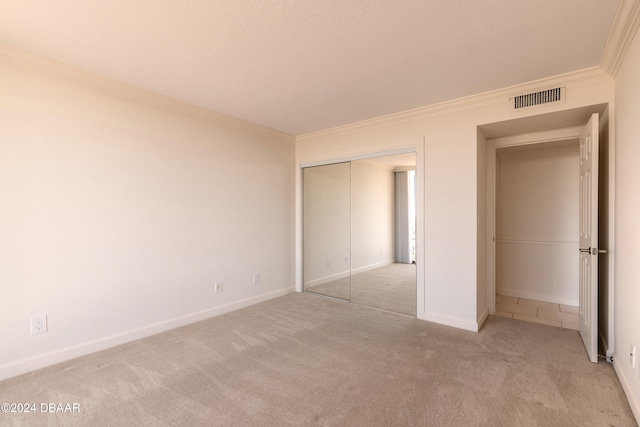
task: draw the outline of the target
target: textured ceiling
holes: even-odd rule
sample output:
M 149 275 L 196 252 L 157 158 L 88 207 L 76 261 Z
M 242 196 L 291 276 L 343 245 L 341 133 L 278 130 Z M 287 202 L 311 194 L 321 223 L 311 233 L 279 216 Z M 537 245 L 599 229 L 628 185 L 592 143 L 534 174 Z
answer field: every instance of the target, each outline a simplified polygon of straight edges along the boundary
M 193 104 L 292 134 L 299 135 L 598 65 L 620 0 L 304 0 L 55 0 L 1 0 L 0 5 L 0 43 Z

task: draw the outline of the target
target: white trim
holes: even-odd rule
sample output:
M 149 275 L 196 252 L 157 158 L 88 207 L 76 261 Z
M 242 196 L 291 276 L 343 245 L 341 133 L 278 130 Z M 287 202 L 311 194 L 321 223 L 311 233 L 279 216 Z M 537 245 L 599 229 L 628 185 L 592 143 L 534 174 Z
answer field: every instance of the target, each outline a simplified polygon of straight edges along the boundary
M 368 265 L 345 271 L 326 276 L 303 283 L 305 288 L 327 283 L 357 274 L 394 264 L 394 260 L 392 259 L 387 260 Z
M 359 154 L 346 155 L 341 157 L 329 159 L 324 159 L 303 163 L 299 166 L 302 168 L 350 162 L 355 161 L 373 159 L 379 157 L 391 156 L 395 155 L 412 153 L 416 152 L 415 147 L 410 146 L 401 148 L 376 152 L 367 152 Z
M 261 132 L 296 137 L 284 132 L 192 104 L 116 80 L 112 79 L 66 64 L 6 46 L 0 43 L 0 63 L 23 71 L 37 74 L 64 84 L 69 84 L 87 90 L 120 98 L 137 103 L 150 106 L 155 109 L 164 108 L 175 114 L 184 115 L 192 119 L 198 119 L 210 122 L 225 123 L 231 125 L 237 124 L 250 127 Z
M 348 277 L 352 274 L 348 269 L 347 271 L 336 273 L 326 276 L 321 277 L 304 283 L 304 289 L 308 291 L 308 288 L 319 285 L 328 283 Z
M 584 126 L 571 126 L 562 128 L 512 135 L 496 138 L 488 139 L 486 143 L 492 143 L 497 148 L 515 147 L 527 145 L 535 145 L 541 143 L 563 142 L 567 140 L 578 139 Z
M 391 259 L 387 260 L 372 264 L 356 268 L 351 270 L 352 275 L 361 273 L 375 269 L 393 264 L 394 264 L 395 260 Z
M 637 422 L 640 423 L 640 396 L 636 395 L 632 386 L 623 369 L 619 367 L 620 363 L 619 360 L 626 360 L 624 356 L 621 356 L 621 358 L 614 358 L 613 362 L 613 366 L 622 387 L 625 394 L 630 407 L 635 417 Z
M 464 319 L 454 317 L 446 316 L 434 313 L 426 312 L 422 312 L 418 318 L 422 320 L 428 321 L 439 324 L 443 325 L 457 328 L 474 332 L 478 332 L 479 330 L 480 323 L 471 321 Z
M 622 0 L 619 7 L 607 40 L 606 45 L 600 60 L 600 66 L 614 79 L 625 57 L 629 47 L 640 25 L 640 0 Z
M 23 359 L 19 361 L 0 366 L 0 380 L 2 380 L 83 356 L 136 340 L 144 338 L 180 327 L 211 318 L 288 294 L 294 291 L 292 287 L 281 290 L 273 291 L 225 305 L 204 310 L 157 323 L 125 332 L 105 337 L 57 350 L 30 358 Z
M 482 326 L 488 317 L 489 313 L 489 311 L 488 307 L 485 307 L 484 311 L 483 309 L 483 312 L 479 318 L 477 324 L 477 330 L 479 331 Z
M 600 80 L 610 80 L 610 76 L 599 67 L 593 67 L 580 70 L 495 90 L 447 101 L 397 113 L 319 131 L 297 136 L 295 140 L 300 141 L 338 134 L 346 134 L 367 128 L 392 126 L 411 121 L 418 120 L 444 112 L 459 111 L 483 105 L 506 102 L 516 93 L 524 93 L 538 90 L 540 88 L 552 87 L 557 85 L 568 87 L 576 84 Z M 523 117 L 529 115 L 526 109 L 521 109 Z

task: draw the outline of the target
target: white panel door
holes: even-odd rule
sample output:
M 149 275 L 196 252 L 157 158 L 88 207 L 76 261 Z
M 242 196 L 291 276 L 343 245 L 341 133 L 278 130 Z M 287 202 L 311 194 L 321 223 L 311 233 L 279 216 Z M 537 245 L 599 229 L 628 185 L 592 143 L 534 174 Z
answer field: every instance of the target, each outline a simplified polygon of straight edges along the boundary
M 580 184 L 579 251 L 579 328 L 580 334 L 590 359 L 593 363 L 597 363 L 598 357 L 598 343 L 597 339 L 598 315 L 598 197 L 598 134 L 599 128 L 598 113 L 592 115 L 580 137 Z

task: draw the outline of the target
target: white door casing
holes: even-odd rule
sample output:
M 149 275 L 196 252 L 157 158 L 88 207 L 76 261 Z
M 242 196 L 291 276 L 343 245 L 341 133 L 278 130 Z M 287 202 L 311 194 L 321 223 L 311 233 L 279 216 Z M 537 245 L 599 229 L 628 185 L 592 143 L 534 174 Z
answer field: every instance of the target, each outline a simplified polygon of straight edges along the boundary
M 580 184 L 579 249 L 579 331 L 589 357 L 593 363 L 597 363 L 598 357 L 598 253 L 598 144 L 599 125 L 598 114 L 594 113 L 585 127 L 580 137 Z

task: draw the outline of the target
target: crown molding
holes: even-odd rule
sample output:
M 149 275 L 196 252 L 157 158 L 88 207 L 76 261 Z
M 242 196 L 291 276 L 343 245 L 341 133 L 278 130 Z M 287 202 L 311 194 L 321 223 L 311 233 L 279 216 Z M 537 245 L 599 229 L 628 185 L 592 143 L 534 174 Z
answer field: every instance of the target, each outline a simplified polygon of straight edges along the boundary
M 24 71 L 36 74 L 59 82 L 68 84 L 112 97 L 126 100 L 151 107 L 157 110 L 164 110 L 173 113 L 209 122 L 223 123 L 227 126 L 242 128 L 246 131 L 251 130 L 257 133 L 266 133 L 294 138 L 292 135 L 238 118 L 230 116 L 154 92 L 137 87 L 78 68 L 74 66 L 55 61 L 47 58 L 0 44 L 0 63 Z
M 602 68 L 610 75 L 615 78 L 631 43 L 640 26 L 640 0 L 621 0 L 621 2 L 612 26 L 600 63 Z
M 463 110 L 475 107 L 504 101 L 509 98 L 525 93 L 549 89 L 554 87 L 580 84 L 593 81 L 610 79 L 609 75 L 600 67 L 593 67 L 581 70 L 541 79 L 469 96 L 443 102 L 405 111 L 319 131 L 297 136 L 295 141 L 300 141 L 333 135 L 351 133 L 370 127 L 395 125 L 447 112 Z
M 238 124 L 249 125 L 266 131 L 281 134 L 285 133 L 216 112 L 98 75 L 78 68 L 0 44 L 0 62 L 24 70 L 47 76 L 53 79 L 84 87 L 108 95 L 127 99 L 137 102 L 207 120 L 234 122 Z M 369 127 L 398 124 L 429 116 L 500 102 L 519 94 L 556 87 L 577 84 L 611 77 L 602 67 L 592 67 L 581 70 L 528 82 L 473 95 L 361 121 L 345 125 L 297 136 L 296 142 L 331 135 L 349 133 Z M 634 25 L 627 19 L 625 27 L 625 53 L 639 24 L 640 0 L 622 0 L 620 11 L 625 6 L 628 13 L 630 5 L 634 7 Z M 617 62 L 622 63 L 621 56 Z M 617 49 L 621 54 L 624 50 Z
M 34 54 L 13 48 L 0 44 L 0 63 L 25 71 L 30 72 L 47 77 L 51 79 L 101 91 L 106 91 L 130 98 L 135 98 L 154 97 L 156 101 L 168 100 L 168 98 L 127 84 L 92 73 L 70 65 L 59 62 Z

